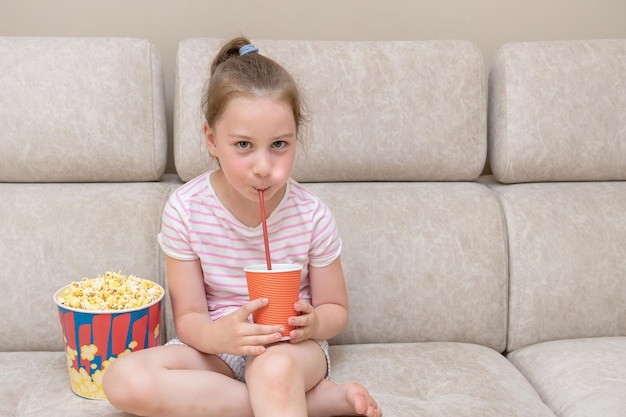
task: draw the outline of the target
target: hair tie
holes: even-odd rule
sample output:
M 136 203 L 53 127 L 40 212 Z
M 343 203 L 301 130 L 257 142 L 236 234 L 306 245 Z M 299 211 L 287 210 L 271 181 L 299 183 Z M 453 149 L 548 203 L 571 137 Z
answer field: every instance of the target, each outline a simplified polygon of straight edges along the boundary
M 239 55 L 241 56 L 245 55 L 249 53 L 257 52 L 260 50 L 252 44 L 246 44 L 239 49 Z

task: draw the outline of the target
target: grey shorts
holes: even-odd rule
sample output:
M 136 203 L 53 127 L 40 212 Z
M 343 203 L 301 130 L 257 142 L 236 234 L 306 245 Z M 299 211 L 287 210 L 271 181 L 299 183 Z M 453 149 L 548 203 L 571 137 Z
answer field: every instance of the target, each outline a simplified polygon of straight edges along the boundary
M 245 367 L 249 356 L 240 356 L 222 353 L 216 355 L 230 367 L 235 377 L 238 381 L 245 382 Z M 319 345 L 323 352 L 327 363 L 327 370 L 325 378 L 329 379 L 330 375 L 331 366 L 329 350 L 329 343 L 325 340 L 313 340 Z M 179 339 L 175 338 L 167 342 L 166 345 L 187 345 Z

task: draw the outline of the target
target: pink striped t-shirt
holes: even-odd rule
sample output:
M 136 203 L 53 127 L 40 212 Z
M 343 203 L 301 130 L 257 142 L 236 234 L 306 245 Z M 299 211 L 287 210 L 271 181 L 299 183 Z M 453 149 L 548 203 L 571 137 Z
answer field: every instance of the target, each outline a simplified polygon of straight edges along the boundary
M 181 260 L 191 260 L 200 259 L 203 271 L 207 303 L 212 319 L 216 320 L 232 312 L 249 301 L 245 275 L 243 268 L 249 265 L 266 263 L 262 226 L 249 227 L 237 220 L 222 204 L 216 195 L 210 181 L 211 171 L 197 177 L 178 188 L 170 197 L 163 210 L 162 225 L 158 240 L 163 251 L 170 257 Z M 322 267 L 330 264 L 337 259 L 341 251 L 341 243 L 334 217 L 328 208 L 319 198 L 296 182 L 290 179 L 282 200 L 267 220 L 271 256 L 274 263 L 295 263 L 303 266 L 300 295 L 301 300 L 311 301 L 311 296 L 308 266 Z

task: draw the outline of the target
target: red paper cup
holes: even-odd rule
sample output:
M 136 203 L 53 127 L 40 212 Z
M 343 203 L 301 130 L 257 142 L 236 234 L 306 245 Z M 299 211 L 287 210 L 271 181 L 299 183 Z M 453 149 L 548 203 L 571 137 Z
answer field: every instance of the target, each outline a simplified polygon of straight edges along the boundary
M 69 307 L 58 302 L 58 297 L 68 286 L 57 291 L 53 297 L 58 309 L 58 314 L 63 334 L 71 388 L 74 393 L 84 398 L 106 400 L 101 384 L 103 374 L 109 364 L 120 355 L 159 345 L 162 301 L 164 290 L 158 299 L 147 305 L 137 308 L 122 310 L 83 310 Z
M 294 308 L 294 304 L 299 300 L 300 286 L 302 266 L 294 264 L 272 264 L 272 269 L 268 270 L 266 264 L 248 266 L 244 269 L 246 276 L 250 300 L 261 298 L 266 298 L 270 301 L 268 305 L 252 313 L 254 323 L 273 325 L 281 325 L 285 327 L 282 340 L 288 340 L 290 331 L 296 326 L 289 326 L 287 322 L 289 317 L 298 315 Z

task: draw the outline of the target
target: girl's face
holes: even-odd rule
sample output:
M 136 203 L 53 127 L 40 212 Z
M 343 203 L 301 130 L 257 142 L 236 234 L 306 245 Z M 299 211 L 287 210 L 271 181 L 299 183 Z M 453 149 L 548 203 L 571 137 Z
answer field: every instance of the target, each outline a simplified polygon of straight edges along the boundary
M 284 187 L 290 176 L 295 157 L 296 145 L 296 125 L 291 107 L 284 102 L 267 97 L 239 97 L 230 100 L 223 114 L 212 128 L 205 123 L 204 130 L 206 144 L 211 155 L 219 160 L 220 167 L 224 177 L 227 190 L 223 190 L 223 195 L 232 201 L 233 197 L 239 200 L 242 196 L 245 200 L 258 202 L 258 191 L 263 189 L 265 198 L 269 200 L 275 196 L 282 198 Z

